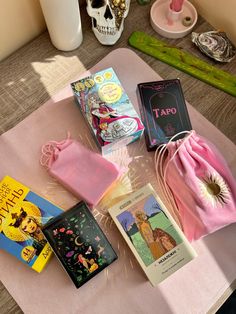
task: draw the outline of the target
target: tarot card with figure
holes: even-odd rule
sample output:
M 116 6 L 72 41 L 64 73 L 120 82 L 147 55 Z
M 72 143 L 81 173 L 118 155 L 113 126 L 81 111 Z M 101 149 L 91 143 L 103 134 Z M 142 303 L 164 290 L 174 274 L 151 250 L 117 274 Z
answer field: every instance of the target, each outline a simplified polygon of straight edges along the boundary
M 77 288 L 78 288 L 97 274 L 118 258 L 111 245 L 91 213 L 85 202 L 82 201 L 62 214 L 53 219 L 44 226 L 43 232 L 59 260 Z
M 126 199 L 112 207 L 109 211 L 117 226 L 149 279 L 154 286 L 156 285 L 194 258 L 196 254 L 182 232 L 173 219 L 164 205 L 158 197 L 150 184 L 149 184 L 132 194 Z

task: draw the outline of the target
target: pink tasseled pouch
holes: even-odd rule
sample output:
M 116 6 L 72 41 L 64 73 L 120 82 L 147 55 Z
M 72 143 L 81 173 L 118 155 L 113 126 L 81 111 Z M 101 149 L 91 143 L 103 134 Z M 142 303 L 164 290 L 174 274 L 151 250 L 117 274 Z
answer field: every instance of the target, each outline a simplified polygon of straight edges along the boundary
M 84 200 L 92 206 L 96 205 L 115 181 L 118 179 L 121 173 L 117 165 L 107 160 L 99 154 L 92 151 L 83 146 L 82 144 L 77 141 L 69 138 L 61 142 L 50 141 L 42 147 L 42 153 L 40 161 L 43 166 L 47 168 L 49 174 L 76 196 Z
M 171 141 L 156 150 L 155 159 L 158 185 L 159 191 L 165 203 L 171 209 L 172 214 L 183 230 L 185 234 L 190 241 L 195 240 L 236 221 L 236 182 L 222 155 L 208 140 L 196 134 L 196 131 L 190 131 L 183 139 L 175 141 Z

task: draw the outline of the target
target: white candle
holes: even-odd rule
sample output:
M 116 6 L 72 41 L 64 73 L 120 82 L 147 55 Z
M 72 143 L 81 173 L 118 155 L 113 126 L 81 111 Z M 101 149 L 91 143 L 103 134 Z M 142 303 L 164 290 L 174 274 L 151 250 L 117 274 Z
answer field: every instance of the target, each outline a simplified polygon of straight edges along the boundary
M 80 13 L 79 4 L 78 0 L 40 0 L 41 7 L 43 12 L 46 23 L 51 40 L 53 44 L 57 49 L 65 51 L 70 51 L 75 49 L 79 47 L 83 39 L 81 21 Z

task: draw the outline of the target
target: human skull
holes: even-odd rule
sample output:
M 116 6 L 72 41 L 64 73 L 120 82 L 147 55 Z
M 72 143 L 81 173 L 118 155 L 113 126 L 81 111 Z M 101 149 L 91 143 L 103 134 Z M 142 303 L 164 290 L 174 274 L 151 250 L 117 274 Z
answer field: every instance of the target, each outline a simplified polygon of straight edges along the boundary
M 87 11 L 92 20 L 92 29 L 96 37 L 101 44 L 106 45 L 113 45 L 120 37 L 124 27 L 124 20 L 127 16 L 129 11 L 130 0 L 87 0 Z

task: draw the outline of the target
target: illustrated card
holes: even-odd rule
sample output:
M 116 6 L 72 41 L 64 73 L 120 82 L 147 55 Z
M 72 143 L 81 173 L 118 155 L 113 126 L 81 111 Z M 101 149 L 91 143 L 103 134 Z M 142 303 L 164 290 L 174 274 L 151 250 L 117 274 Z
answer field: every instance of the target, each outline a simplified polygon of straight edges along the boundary
M 142 135 L 144 127 L 132 103 L 114 70 L 111 68 L 107 68 L 80 80 L 72 83 L 71 85 L 76 101 L 84 117 L 88 124 L 98 146 L 101 150 L 102 154 L 107 154 L 138 139 Z
M 154 286 L 159 283 L 191 260 L 196 256 L 195 252 L 159 198 L 158 198 L 150 184 L 149 184 L 130 195 L 128 198 L 114 206 L 109 211 L 115 223 L 146 274 L 149 279 Z
M 57 256 L 65 269 L 77 288 L 78 288 L 97 274 L 118 258 L 117 255 L 93 216 L 85 202 L 82 201 L 67 211 L 53 219 L 43 227 L 43 233 L 52 247 L 54 252 Z

